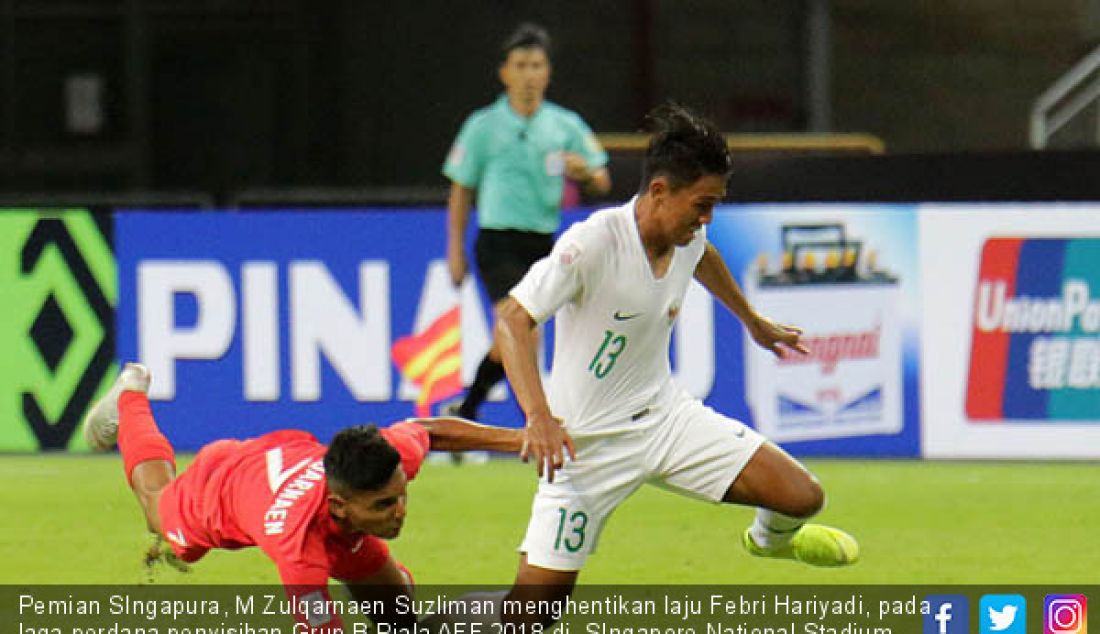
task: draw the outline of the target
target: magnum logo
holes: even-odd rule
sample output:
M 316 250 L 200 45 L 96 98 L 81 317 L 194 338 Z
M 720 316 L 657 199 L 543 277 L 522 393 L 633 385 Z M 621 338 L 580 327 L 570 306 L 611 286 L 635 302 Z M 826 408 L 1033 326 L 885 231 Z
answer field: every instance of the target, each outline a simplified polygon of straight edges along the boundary
M 880 324 L 869 330 L 858 332 L 846 332 L 822 335 L 812 334 L 802 337 L 803 344 L 809 349 L 809 353 L 803 355 L 793 354 L 777 360 L 780 365 L 789 365 L 815 363 L 821 364 L 821 372 L 826 375 L 834 373 L 839 362 L 847 360 L 878 359 L 879 352 L 882 329 Z
M 3 401 L 17 407 L 17 411 L 0 412 L 0 419 L 7 421 L 0 430 L 0 450 L 26 451 L 67 448 L 83 415 L 112 369 L 114 353 L 114 307 L 117 284 L 109 215 L 77 210 L 46 212 L 31 210 L 3 210 L 0 215 L 0 252 L 5 253 L 0 279 L 7 317 L 0 320 L 9 362 L 0 373 L 0 390 L 9 393 Z

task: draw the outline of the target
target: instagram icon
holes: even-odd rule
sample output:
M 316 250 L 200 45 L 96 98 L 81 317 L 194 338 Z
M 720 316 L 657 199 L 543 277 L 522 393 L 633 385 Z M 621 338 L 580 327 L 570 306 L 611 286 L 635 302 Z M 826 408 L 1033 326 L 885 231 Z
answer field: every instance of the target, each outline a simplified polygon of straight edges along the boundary
M 1085 595 L 1079 594 L 1059 594 L 1055 595 L 1046 595 L 1044 601 L 1044 634 L 1087 634 L 1087 599 Z

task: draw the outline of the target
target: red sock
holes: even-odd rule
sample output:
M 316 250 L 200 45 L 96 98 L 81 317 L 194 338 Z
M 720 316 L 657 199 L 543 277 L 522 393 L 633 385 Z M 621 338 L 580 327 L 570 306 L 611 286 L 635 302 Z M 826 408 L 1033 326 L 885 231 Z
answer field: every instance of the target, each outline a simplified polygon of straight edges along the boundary
M 132 485 L 132 473 L 135 467 L 144 462 L 154 460 L 168 460 L 175 469 L 174 451 L 166 438 L 156 426 L 147 396 L 143 393 L 134 391 L 123 391 L 119 398 L 119 423 L 118 446 L 123 458 L 125 471 L 128 482 Z

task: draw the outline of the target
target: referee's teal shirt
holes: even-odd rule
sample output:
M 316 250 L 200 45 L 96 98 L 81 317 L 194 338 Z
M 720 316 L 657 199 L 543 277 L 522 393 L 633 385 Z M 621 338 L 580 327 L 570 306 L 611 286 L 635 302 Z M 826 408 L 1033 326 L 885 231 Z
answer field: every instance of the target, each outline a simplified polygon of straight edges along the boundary
M 608 157 L 590 129 L 576 113 L 547 101 L 529 118 L 521 117 L 510 107 L 506 95 L 502 95 L 496 102 L 471 114 L 464 123 L 443 165 L 443 175 L 463 186 L 477 190 L 478 223 L 482 229 L 511 229 L 549 234 L 558 230 L 564 177 L 563 152 L 574 152 L 584 157 L 591 170 L 607 164 Z

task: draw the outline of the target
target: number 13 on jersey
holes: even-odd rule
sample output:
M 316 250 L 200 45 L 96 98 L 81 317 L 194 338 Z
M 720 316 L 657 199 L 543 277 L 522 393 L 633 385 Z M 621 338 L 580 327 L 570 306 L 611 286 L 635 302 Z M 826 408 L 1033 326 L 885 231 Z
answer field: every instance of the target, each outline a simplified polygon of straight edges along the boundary
M 602 379 L 611 371 L 619 356 L 625 349 L 627 345 L 627 338 L 623 335 L 607 330 L 604 335 L 603 341 L 588 366 L 588 370 L 592 372 L 597 379 Z

